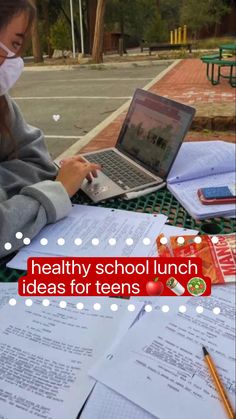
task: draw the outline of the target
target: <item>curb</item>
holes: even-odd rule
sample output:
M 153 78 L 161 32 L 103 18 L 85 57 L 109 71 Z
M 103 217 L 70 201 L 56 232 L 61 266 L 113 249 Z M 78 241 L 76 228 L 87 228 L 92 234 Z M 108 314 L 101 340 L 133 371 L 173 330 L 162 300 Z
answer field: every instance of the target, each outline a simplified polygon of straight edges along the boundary
M 111 69 L 118 68 L 129 68 L 138 67 L 155 66 L 170 65 L 177 60 L 170 59 L 166 60 L 148 60 L 142 61 L 120 62 L 115 62 L 96 64 L 84 64 L 62 65 L 54 65 L 46 66 L 42 65 L 36 66 L 25 66 L 23 70 L 27 72 L 34 71 L 38 72 L 45 71 L 66 71 L 79 70 L 85 68 L 92 70 L 97 70 L 106 69 L 113 68 Z
M 89 143 L 95 137 L 121 114 L 128 109 L 131 99 L 126 102 L 114 112 L 84 136 L 82 140 L 79 140 L 66 150 L 54 160 L 58 164 L 62 159 L 79 153 L 79 151 Z M 178 64 L 182 60 L 178 59 L 179 60 L 174 60 L 170 66 L 164 70 L 159 74 L 150 82 L 142 89 L 147 90 L 151 87 L 158 81 L 162 78 Z

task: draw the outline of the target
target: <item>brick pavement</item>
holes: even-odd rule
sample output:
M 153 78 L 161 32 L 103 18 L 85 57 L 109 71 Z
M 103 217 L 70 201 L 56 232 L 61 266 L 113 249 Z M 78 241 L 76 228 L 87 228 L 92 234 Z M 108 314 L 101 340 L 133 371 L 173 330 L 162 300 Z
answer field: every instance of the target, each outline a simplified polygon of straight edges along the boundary
M 231 87 L 226 79 L 221 79 L 220 84 L 213 87 L 206 77 L 206 65 L 202 63 L 200 59 L 186 59 L 181 61 L 169 72 L 162 78 L 155 83 L 149 90 L 153 92 L 192 106 L 196 108 L 197 112 L 191 128 L 193 131 L 189 132 L 186 137 L 186 141 L 221 139 L 232 142 L 236 141 L 234 132 L 235 126 L 235 89 Z M 113 146 L 116 142 L 122 123 L 125 117 L 125 111 L 92 139 L 89 144 L 80 150 L 80 152 L 94 151 L 101 148 Z M 224 132 L 209 133 L 209 130 L 219 130 Z
M 206 64 L 202 63 L 200 59 L 185 59 L 175 66 L 171 72 L 166 74 L 166 76 L 150 89 L 150 90 L 163 96 L 166 96 L 178 101 L 191 105 L 196 105 L 200 102 L 213 104 L 222 102 L 232 104 L 235 100 L 235 89 L 231 87 L 227 80 L 221 78 L 220 84 L 214 86 L 206 79 Z M 225 74 L 228 69 L 224 69 Z

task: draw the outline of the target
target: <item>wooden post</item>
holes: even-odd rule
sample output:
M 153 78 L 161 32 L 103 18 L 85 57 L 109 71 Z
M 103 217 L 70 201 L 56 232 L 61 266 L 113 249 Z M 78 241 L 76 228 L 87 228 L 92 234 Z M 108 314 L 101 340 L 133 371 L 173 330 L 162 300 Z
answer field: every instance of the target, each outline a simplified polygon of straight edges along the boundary
M 173 31 L 170 31 L 170 44 L 173 44 L 174 43 L 173 36 Z

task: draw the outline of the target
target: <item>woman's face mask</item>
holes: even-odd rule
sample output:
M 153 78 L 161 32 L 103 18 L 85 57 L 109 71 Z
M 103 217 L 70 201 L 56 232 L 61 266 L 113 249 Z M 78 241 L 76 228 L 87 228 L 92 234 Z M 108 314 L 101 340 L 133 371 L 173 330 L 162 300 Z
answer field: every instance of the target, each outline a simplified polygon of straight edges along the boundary
M 0 42 L 0 48 L 6 52 L 6 57 L 2 64 L 0 66 L 0 96 L 4 95 L 11 89 L 18 79 L 23 71 L 24 65 L 23 59 L 19 57 L 15 57 L 15 54 L 7 48 L 4 44 Z M 13 57 L 15 58 L 10 58 Z

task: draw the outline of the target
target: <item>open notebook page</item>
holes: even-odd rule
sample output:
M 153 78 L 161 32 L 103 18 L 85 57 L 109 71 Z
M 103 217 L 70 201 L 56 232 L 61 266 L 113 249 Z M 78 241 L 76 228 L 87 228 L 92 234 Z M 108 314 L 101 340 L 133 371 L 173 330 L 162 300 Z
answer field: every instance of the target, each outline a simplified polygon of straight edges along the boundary
M 235 216 L 235 204 L 207 205 L 203 205 L 199 199 L 197 192 L 199 188 L 205 187 L 222 186 L 230 184 L 234 185 L 235 179 L 235 173 L 231 172 L 212 176 L 208 176 L 201 178 L 178 183 L 173 183 L 168 185 L 168 188 L 170 191 L 183 206 L 194 218 L 201 219 L 217 216 Z
M 214 175 L 219 173 L 234 172 L 236 168 L 235 153 L 235 144 L 229 143 L 222 141 L 207 141 L 205 142 L 189 142 L 183 143 L 167 179 L 168 183 L 171 184 L 188 180 L 201 178 L 205 176 Z

